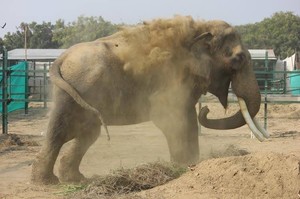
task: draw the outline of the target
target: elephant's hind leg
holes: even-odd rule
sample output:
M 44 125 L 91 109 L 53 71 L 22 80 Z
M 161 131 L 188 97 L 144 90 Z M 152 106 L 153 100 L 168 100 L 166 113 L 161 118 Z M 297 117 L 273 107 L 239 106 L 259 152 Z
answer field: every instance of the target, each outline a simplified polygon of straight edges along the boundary
M 64 154 L 60 161 L 59 171 L 59 177 L 60 181 L 65 182 L 79 182 L 85 178 L 79 170 L 79 166 L 84 155 L 88 149 L 97 139 L 100 133 L 100 125 L 97 119 L 93 118 L 92 120 L 91 118 L 87 121 L 77 121 L 82 123 L 79 128 L 76 129 L 76 137 L 72 142 L 70 147 Z
M 39 154 L 37 156 L 32 166 L 31 181 L 35 184 L 55 184 L 59 183 L 59 182 L 58 178 L 54 175 L 53 170 L 54 165 L 58 154 L 62 144 L 56 144 L 56 147 L 53 147 L 48 144 L 45 144 Z
M 32 167 L 31 182 L 38 184 L 55 184 L 59 183 L 58 178 L 54 175 L 53 171 L 56 160 L 61 148 L 65 143 L 74 138 L 74 134 L 70 133 L 73 127 L 72 120 L 74 120 L 74 113 L 78 107 L 72 99 L 64 91 L 57 90 L 55 98 L 56 101 L 51 113 L 48 125 L 45 141 L 41 150 L 33 163 Z
M 31 179 L 32 182 L 38 184 L 55 184 L 59 183 L 58 178 L 54 175 L 53 170 L 57 157 L 62 146 L 66 142 L 67 137 L 65 131 L 67 131 L 67 127 L 62 123 L 63 118 L 59 114 L 60 111 L 54 110 L 51 115 L 50 121 L 49 123 L 45 142 L 41 150 L 37 156 L 32 166 L 32 170 Z

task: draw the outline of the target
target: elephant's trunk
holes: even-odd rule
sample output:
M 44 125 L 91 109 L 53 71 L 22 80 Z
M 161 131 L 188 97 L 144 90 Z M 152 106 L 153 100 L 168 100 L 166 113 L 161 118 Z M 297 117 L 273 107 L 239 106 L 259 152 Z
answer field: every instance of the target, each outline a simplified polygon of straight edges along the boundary
M 260 108 L 261 98 L 258 85 L 253 71 L 251 67 L 248 66 L 244 68 L 244 71 L 239 71 L 233 75 L 231 84 L 234 92 L 238 98 L 242 98 L 245 102 L 252 119 L 256 115 Z M 237 128 L 243 126 L 246 122 L 241 111 L 241 110 L 232 116 L 227 118 L 217 119 L 207 119 L 207 115 L 209 111 L 207 107 L 205 107 L 200 111 L 199 118 L 199 122 L 204 126 L 208 128 L 217 129 L 232 129 Z

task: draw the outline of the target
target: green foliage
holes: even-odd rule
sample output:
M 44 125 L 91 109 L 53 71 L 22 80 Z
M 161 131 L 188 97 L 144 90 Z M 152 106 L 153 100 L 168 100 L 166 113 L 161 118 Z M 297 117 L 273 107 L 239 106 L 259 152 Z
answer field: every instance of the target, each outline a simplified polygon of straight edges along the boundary
M 53 33 L 54 25 L 53 25 L 49 22 L 44 22 L 41 24 L 37 24 L 36 22 L 32 22 L 32 23 L 28 25 L 30 31 L 29 32 L 29 48 L 39 48 L 43 49 L 48 48 L 58 48 L 59 46 L 57 42 L 53 41 Z
M 296 51 L 300 51 L 300 17 L 295 15 L 291 12 L 279 12 L 274 14 L 271 18 L 267 18 L 262 21 L 258 23 L 239 26 L 236 27 L 241 34 L 244 42 L 248 48 L 253 49 L 263 48 L 264 49 L 274 49 L 275 54 L 282 59 L 288 56 L 290 56 Z
M 52 37 L 53 37 L 52 31 L 54 27 L 50 22 L 43 22 L 42 24 L 38 24 L 35 22 L 33 22 L 29 24 L 21 23 L 20 25 L 15 33 L 10 33 L 10 32 L 5 35 L 4 38 L 0 44 L 1 45 L 5 45 L 8 50 L 19 48 L 24 48 L 25 46 L 25 30 L 26 32 L 27 44 L 27 48 L 39 48 L 43 49 L 48 48 L 57 48 L 59 47 L 57 43 L 58 42 L 52 41 Z
M 17 48 L 23 48 L 24 46 L 24 33 L 19 30 L 16 31 L 18 32 L 12 33 L 8 32 L 4 37 L 2 44 L 6 46 L 7 50 L 9 50 Z
M 109 22 L 105 21 L 102 17 L 87 17 L 81 16 L 74 22 L 70 23 L 66 25 L 63 19 L 59 19 L 54 25 L 50 22 L 43 22 L 41 25 L 36 22 L 32 22 L 28 24 L 21 23 L 16 32 L 12 33 L 8 32 L 4 37 L 5 38 L 0 38 L 0 47 L 5 45 L 8 50 L 19 48 L 24 48 L 25 44 L 25 31 L 26 29 L 27 48 L 39 48 L 43 49 L 56 48 L 67 48 L 77 43 L 82 42 L 91 41 L 97 39 L 101 37 L 107 36 L 117 31 L 118 25 L 114 25 Z
M 56 23 L 54 31 L 54 38 L 53 40 L 59 43 L 62 48 L 67 48 L 77 43 L 91 41 L 112 34 L 117 31 L 118 26 L 106 21 L 101 17 L 89 17 L 79 16 L 76 22 L 68 23 L 70 24 L 66 25 L 65 24 L 63 20 L 58 20 Z
M 61 191 L 57 193 L 54 194 L 62 196 L 67 196 L 75 193 L 85 189 L 87 186 L 88 185 L 80 184 L 65 184 L 61 185 L 61 187 L 62 191 Z
M 120 25 L 116 25 L 104 20 L 102 17 L 88 17 L 80 16 L 76 21 L 66 24 L 64 20 L 61 19 L 57 20 L 55 24 L 51 24 L 51 22 L 44 22 L 41 24 L 34 22 L 28 23 L 30 24 L 21 23 L 16 32 L 12 33 L 7 33 L 4 38 L 0 38 L 0 49 L 4 44 L 8 50 L 19 48 L 24 48 L 25 38 L 25 27 L 28 27 L 26 34 L 27 36 L 27 48 L 67 48 L 77 43 L 91 41 L 115 33 Z M 244 42 L 249 49 L 274 49 L 276 55 L 282 59 L 293 54 L 295 50 L 300 51 L 300 17 L 290 12 L 279 12 L 274 14 L 271 18 L 267 18 L 260 22 L 253 24 L 242 25 L 236 27 L 241 34 Z

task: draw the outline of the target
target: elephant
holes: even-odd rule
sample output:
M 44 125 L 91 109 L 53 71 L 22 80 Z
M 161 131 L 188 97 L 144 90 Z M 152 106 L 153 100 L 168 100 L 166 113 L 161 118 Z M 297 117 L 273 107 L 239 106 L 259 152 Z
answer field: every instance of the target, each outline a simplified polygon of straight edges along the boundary
M 168 19 L 156 19 L 134 26 L 125 27 L 113 35 L 90 42 L 80 43 L 71 47 L 55 60 L 50 69 L 50 73 L 53 84 L 53 97 L 54 105 L 49 120 L 45 141 L 32 166 L 31 180 L 35 183 L 48 184 L 53 184 L 61 182 L 77 182 L 83 180 L 84 176 L 79 170 L 80 163 L 85 153 L 98 137 L 102 125 L 109 136 L 107 125 L 126 125 L 152 121 L 162 132 L 166 138 L 170 154 L 171 161 L 185 165 L 197 163 L 199 159 L 198 120 L 204 127 L 219 129 L 228 129 L 237 128 L 247 123 L 260 140 L 269 135 L 253 119 L 259 110 L 261 97 L 255 76 L 252 68 L 250 54 L 241 41 L 240 36 L 233 27 L 223 21 L 209 21 L 195 20 L 189 16 L 176 16 Z M 215 119 L 208 119 L 207 115 L 209 111 L 207 107 L 203 108 L 198 116 L 195 107 L 201 95 L 210 92 L 219 98 L 221 104 L 226 108 L 228 91 L 230 83 L 234 92 L 240 100 L 241 110 L 229 118 Z M 72 140 L 72 144 L 69 149 L 60 160 L 60 166 L 58 170 L 58 177 L 52 172 L 62 145 Z

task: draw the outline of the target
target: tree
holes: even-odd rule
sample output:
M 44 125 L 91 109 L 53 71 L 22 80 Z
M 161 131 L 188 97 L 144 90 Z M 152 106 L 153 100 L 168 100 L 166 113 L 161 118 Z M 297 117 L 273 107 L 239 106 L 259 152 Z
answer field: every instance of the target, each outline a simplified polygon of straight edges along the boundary
M 270 48 L 274 49 L 275 54 L 282 59 L 288 56 L 290 56 L 296 51 L 300 51 L 300 16 L 295 15 L 291 12 L 279 12 L 274 14 L 271 18 L 267 18 L 262 21 L 258 23 L 239 26 L 236 27 L 241 34 L 244 42 L 248 48 L 263 48 L 267 49 Z
M 67 48 L 77 43 L 82 42 L 91 41 L 97 39 L 101 37 L 107 36 L 117 31 L 118 26 L 106 21 L 101 17 L 88 17 L 80 16 L 77 20 L 67 25 L 65 24 L 64 20 L 60 19 L 54 25 L 49 22 L 43 22 L 41 25 L 36 22 L 32 22 L 28 24 L 22 22 L 15 33 L 7 33 L 3 38 L 2 42 L 7 48 L 9 50 L 17 48 L 24 48 L 25 38 L 25 26 L 26 27 L 27 48 L 40 48 L 44 49 L 49 48 Z
M 101 16 L 99 17 L 87 17 L 82 16 L 78 17 L 77 21 L 70 23 L 67 25 L 65 25 L 64 21 L 60 19 L 56 22 L 54 31 L 53 35 L 53 40 L 59 44 L 63 48 L 67 48 L 77 43 L 83 42 L 92 41 L 101 37 L 107 36 L 117 31 L 118 26 L 104 20 Z
M 24 46 L 24 32 L 23 32 L 19 30 L 18 30 L 14 33 L 12 33 L 8 32 L 4 37 L 3 41 L 3 45 L 5 45 L 7 50 L 11 50 L 17 48 L 23 48 Z
M 53 25 L 49 22 L 44 22 L 41 24 L 37 24 L 36 22 L 32 22 L 32 23 L 28 25 L 30 31 L 29 46 L 31 48 L 38 48 L 42 49 L 53 48 L 58 48 L 59 46 L 59 44 L 57 42 L 53 41 L 53 30 L 55 26 Z
M 32 22 L 29 24 L 22 22 L 15 33 L 12 33 L 8 32 L 4 37 L 3 41 L 3 45 L 5 45 L 8 50 L 10 50 L 18 48 L 24 48 L 25 44 L 25 30 L 26 32 L 27 44 L 27 48 L 39 48 L 43 49 L 50 48 L 58 48 L 59 46 L 57 42 L 53 41 L 52 42 L 54 24 L 53 26 L 50 22 L 44 22 L 41 24 L 37 24 L 36 22 Z

